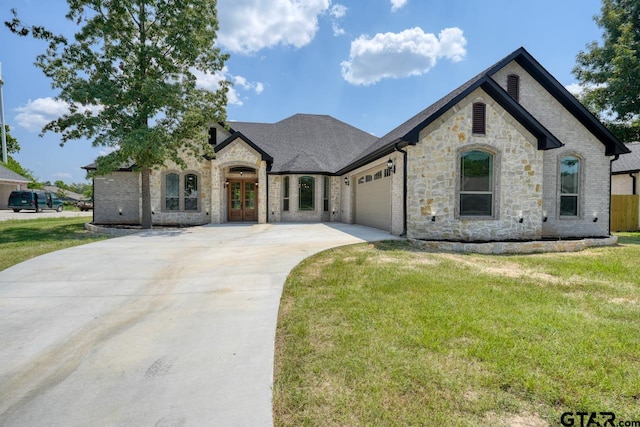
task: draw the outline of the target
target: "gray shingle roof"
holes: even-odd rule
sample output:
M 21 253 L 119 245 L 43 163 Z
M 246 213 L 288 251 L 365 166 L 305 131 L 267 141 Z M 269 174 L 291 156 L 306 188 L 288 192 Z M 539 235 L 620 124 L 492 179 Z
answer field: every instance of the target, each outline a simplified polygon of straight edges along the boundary
M 377 137 L 356 128 L 327 115 L 297 114 L 273 124 L 238 122 L 229 122 L 230 128 L 241 133 L 251 140 L 274 159 L 271 169 L 274 173 L 295 172 L 321 172 L 334 173 L 354 161 L 359 155 L 376 141 Z
M 0 164 L 0 181 L 18 183 L 26 183 L 30 182 L 30 180 L 16 173 L 11 170 Z
M 631 143 L 627 143 L 626 147 L 631 150 L 631 153 L 621 156 L 616 160 L 612 164 L 612 173 L 617 173 L 619 174 L 629 172 L 640 171 L 640 142 L 635 142 Z

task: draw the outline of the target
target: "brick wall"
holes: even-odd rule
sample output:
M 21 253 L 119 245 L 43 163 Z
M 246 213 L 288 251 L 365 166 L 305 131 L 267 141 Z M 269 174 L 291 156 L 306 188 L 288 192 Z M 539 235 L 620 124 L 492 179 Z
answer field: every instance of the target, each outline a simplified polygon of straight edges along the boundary
M 609 234 L 610 157 L 605 156 L 605 146 L 598 140 L 572 115 L 534 79 L 516 63 L 512 62 L 503 68 L 494 78 L 496 82 L 506 88 L 507 75 L 513 73 L 520 76 L 520 103 L 566 146 L 544 152 L 543 203 L 543 210 L 547 215 L 548 221 L 543 223 L 542 234 L 548 237 L 604 236 Z M 569 219 L 560 217 L 558 210 L 560 194 L 559 179 L 559 160 L 566 155 L 575 155 L 582 159 L 581 188 L 579 200 L 579 217 Z M 592 221 L 595 217 L 599 218 L 597 222 Z
M 141 183 L 140 174 L 136 172 L 113 172 L 112 174 L 103 176 L 96 176 L 94 179 L 94 222 L 98 224 L 139 224 L 141 203 L 140 198 Z

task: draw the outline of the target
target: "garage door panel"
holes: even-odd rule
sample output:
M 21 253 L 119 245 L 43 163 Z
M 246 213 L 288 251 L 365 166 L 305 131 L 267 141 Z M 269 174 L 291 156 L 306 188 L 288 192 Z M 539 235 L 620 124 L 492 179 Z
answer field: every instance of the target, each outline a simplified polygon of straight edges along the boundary
M 390 231 L 391 227 L 391 180 L 389 176 L 384 176 L 384 168 L 378 168 L 366 172 L 356 177 L 355 223 L 384 230 Z

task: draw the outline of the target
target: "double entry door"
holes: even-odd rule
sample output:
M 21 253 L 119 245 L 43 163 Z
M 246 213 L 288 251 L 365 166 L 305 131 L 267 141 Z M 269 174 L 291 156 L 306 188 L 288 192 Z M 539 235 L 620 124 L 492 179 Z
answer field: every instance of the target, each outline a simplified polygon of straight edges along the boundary
M 257 179 L 230 179 L 228 186 L 228 221 L 257 221 Z

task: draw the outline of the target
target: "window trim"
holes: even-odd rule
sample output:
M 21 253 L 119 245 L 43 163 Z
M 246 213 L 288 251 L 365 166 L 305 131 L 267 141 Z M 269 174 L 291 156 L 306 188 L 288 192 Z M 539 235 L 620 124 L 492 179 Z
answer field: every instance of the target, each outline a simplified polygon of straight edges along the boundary
M 472 105 L 472 135 L 486 135 L 486 103 L 482 102 L 474 102 Z
M 199 172 L 192 170 L 186 170 L 181 172 L 176 170 L 165 170 L 161 176 L 161 212 L 172 213 L 180 212 L 187 213 L 198 213 L 202 211 L 202 177 Z M 176 175 L 178 178 L 178 193 L 177 197 L 178 201 L 178 209 L 167 209 L 167 178 L 171 175 Z M 197 196 L 195 197 L 197 209 L 185 209 L 186 193 L 185 184 L 186 186 L 186 178 L 188 175 L 192 175 L 196 177 L 196 188 Z
M 324 176 L 323 183 L 323 211 L 325 212 L 329 212 L 330 204 L 330 192 L 331 186 L 330 177 L 328 176 Z
M 457 155 L 456 174 L 456 204 L 454 212 L 455 219 L 462 220 L 496 220 L 500 217 L 499 213 L 500 199 L 499 185 L 501 164 L 501 153 L 493 147 L 483 144 L 472 144 L 458 149 Z M 493 157 L 492 164 L 492 183 L 491 192 L 485 192 L 492 195 L 491 206 L 491 215 L 464 215 L 461 211 L 461 194 L 470 193 L 461 191 L 462 179 L 462 158 L 465 154 L 474 151 L 478 151 L 489 154 Z
M 558 188 L 557 211 L 557 215 L 559 219 L 581 219 L 583 216 L 582 202 L 583 198 L 582 193 L 585 162 L 583 157 L 577 153 L 573 152 L 566 152 L 568 153 L 563 153 L 558 156 Z M 562 173 L 563 161 L 568 158 L 575 158 L 578 162 L 577 193 L 563 193 L 562 182 Z M 565 197 L 576 197 L 576 215 L 568 215 L 562 214 L 561 210 L 562 198 Z
M 283 212 L 288 212 L 290 209 L 290 177 L 288 176 L 284 176 L 283 181 Z
M 315 177 L 307 175 L 298 177 L 298 185 L 299 189 L 298 196 L 298 207 L 299 211 L 315 211 L 315 192 L 316 188 L 315 181 Z M 303 200 L 302 195 L 303 185 L 302 180 L 308 178 L 310 181 L 311 205 L 310 207 L 305 207 L 303 208 L 302 204 Z

